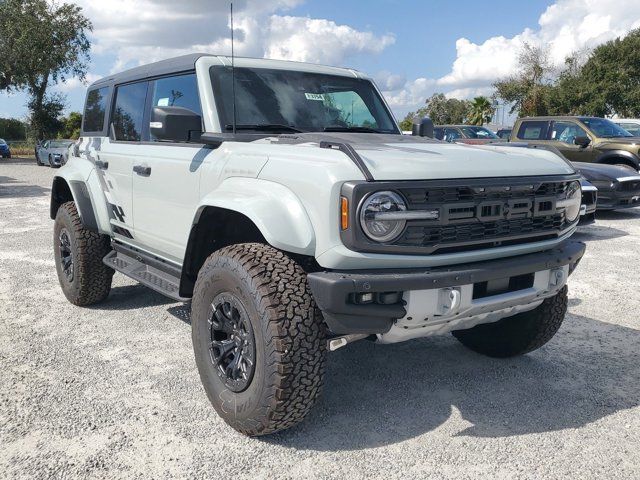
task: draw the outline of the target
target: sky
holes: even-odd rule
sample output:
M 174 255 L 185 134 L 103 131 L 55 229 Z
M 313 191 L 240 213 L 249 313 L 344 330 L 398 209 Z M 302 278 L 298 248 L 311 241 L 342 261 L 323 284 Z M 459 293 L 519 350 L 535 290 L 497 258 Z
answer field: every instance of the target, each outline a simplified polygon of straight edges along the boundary
M 420 107 L 432 93 L 441 92 L 450 97 L 465 98 L 492 93 L 492 82 L 515 73 L 517 55 L 524 42 L 548 47 L 552 62 L 560 68 L 567 54 L 587 50 L 640 26 L 640 0 L 484 0 L 235 0 L 235 54 L 245 56 L 285 59 L 350 67 L 366 72 L 374 78 L 398 119 Z M 91 61 L 87 78 L 89 83 L 109 74 L 142 64 L 191 52 L 230 54 L 228 0 L 75 0 L 93 24 Z M 24 93 L 0 94 L 0 117 L 24 118 L 27 113 Z M 76 78 L 54 88 L 67 95 L 67 111 L 82 110 L 86 86 Z

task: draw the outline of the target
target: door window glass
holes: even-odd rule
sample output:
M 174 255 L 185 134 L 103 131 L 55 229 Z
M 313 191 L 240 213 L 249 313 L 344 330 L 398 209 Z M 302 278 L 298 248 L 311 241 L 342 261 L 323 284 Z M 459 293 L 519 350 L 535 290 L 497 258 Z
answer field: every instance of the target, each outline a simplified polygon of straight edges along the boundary
M 527 140 L 543 140 L 545 137 L 547 122 L 543 121 L 525 121 L 521 123 L 518 131 L 517 138 Z
M 163 78 L 151 82 L 150 86 L 152 94 L 152 107 L 182 107 L 192 111 L 202 117 L 202 111 L 198 91 L 196 75 L 194 74 L 183 75 Z M 157 141 L 155 136 L 151 133 L 151 141 Z
M 462 138 L 462 134 L 460 133 L 458 129 L 452 128 L 445 128 L 444 133 L 444 137 L 445 141 L 450 142 L 451 142 L 457 139 Z
M 549 138 L 551 140 L 569 144 L 573 144 L 576 137 L 583 137 L 587 136 L 586 131 L 576 124 L 571 122 L 553 122 L 553 125 L 550 131 Z
M 106 110 L 109 87 L 104 87 L 102 88 L 90 90 L 87 96 L 86 104 L 83 119 L 83 132 L 101 132 L 104 127 L 104 121 Z
M 144 111 L 147 91 L 147 82 L 142 82 L 121 86 L 117 88 L 115 106 L 113 114 L 113 122 L 115 133 L 115 139 L 121 141 L 141 141 L 142 137 Z

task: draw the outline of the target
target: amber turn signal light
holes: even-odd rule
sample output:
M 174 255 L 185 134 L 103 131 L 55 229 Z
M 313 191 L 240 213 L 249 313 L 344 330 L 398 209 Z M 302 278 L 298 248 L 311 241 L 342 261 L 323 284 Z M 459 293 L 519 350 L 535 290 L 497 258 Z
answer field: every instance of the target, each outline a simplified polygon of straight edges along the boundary
M 349 214 L 348 205 L 348 199 L 344 197 L 341 197 L 341 229 L 344 230 L 348 229 L 349 225 L 349 217 L 348 212 Z

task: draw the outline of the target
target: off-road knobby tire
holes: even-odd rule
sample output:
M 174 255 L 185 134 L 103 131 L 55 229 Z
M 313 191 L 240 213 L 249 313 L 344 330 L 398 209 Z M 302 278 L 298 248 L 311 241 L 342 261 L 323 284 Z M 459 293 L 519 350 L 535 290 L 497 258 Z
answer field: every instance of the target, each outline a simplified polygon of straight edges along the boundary
M 502 319 L 494 323 L 482 324 L 470 329 L 453 331 L 453 335 L 464 345 L 474 351 L 492 357 L 505 358 L 525 354 L 539 348 L 545 344 L 556 334 L 562 323 L 567 310 L 567 286 L 564 286 L 555 296 L 545 299 L 542 304 L 532 310 Z
M 322 389 L 326 358 L 326 328 L 320 312 L 315 304 L 303 269 L 283 252 L 267 245 L 250 243 L 229 246 L 214 252 L 205 262 L 198 275 L 192 300 L 192 337 L 196 362 L 205 391 L 218 414 L 232 427 L 243 434 L 251 436 L 265 435 L 291 427 L 301 421 L 313 406 Z M 227 388 L 214 367 L 209 350 L 211 309 L 214 298 L 222 292 L 231 292 L 239 298 L 248 314 L 255 337 L 255 370 L 250 383 L 244 391 L 236 393 Z
M 74 202 L 67 202 L 60 206 L 57 212 L 54 227 L 54 251 L 57 273 L 62 290 L 68 301 L 77 306 L 87 306 L 103 301 L 109 294 L 111 287 L 114 270 L 106 266 L 102 260 L 111 250 L 109 237 L 84 228 Z M 62 269 L 58 244 L 60 232 L 64 227 L 69 233 L 74 265 L 74 273 L 73 280 L 69 281 Z

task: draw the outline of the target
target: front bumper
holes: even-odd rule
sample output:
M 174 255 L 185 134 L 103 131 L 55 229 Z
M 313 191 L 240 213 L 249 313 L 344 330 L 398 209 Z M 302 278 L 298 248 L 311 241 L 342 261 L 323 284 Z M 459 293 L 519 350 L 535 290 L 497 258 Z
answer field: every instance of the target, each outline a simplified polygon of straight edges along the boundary
M 308 274 L 308 280 L 316 303 L 323 313 L 326 323 L 334 334 L 362 333 L 367 334 L 383 334 L 389 331 L 396 320 L 407 318 L 408 299 L 417 295 L 411 292 L 438 290 L 438 294 L 432 297 L 436 303 L 442 294 L 446 295 L 453 289 L 464 295 L 474 295 L 489 284 L 498 285 L 502 284 L 505 288 L 495 295 L 482 295 L 476 303 L 486 313 L 505 308 L 503 294 L 519 292 L 517 283 L 531 275 L 532 286 L 523 285 L 522 292 L 530 290 L 539 279 L 534 279 L 536 272 L 549 272 L 548 278 L 561 270 L 565 276 L 561 286 L 583 256 L 586 247 L 582 242 L 567 241 L 554 248 L 544 251 L 508 258 L 438 268 L 422 269 L 347 271 L 327 271 Z M 357 295 L 372 293 L 376 303 L 358 304 Z M 391 304 L 386 303 L 386 299 L 394 298 L 392 292 L 401 293 L 403 299 Z M 537 293 L 537 297 L 542 298 L 552 290 L 548 289 Z M 439 305 L 432 305 L 435 316 L 439 310 Z M 495 297 L 496 302 L 493 310 L 491 299 Z

